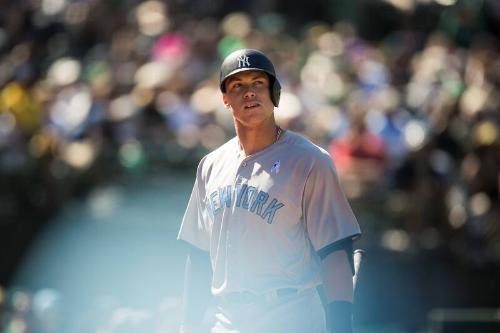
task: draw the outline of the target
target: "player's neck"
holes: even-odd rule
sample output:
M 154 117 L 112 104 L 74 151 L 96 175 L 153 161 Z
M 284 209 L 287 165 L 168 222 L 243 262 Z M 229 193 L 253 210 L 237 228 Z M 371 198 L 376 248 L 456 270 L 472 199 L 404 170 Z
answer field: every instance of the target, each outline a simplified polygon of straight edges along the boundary
M 243 152 L 245 156 L 248 156 L 256 153 L 262 150 L 275 143 L 279 137 L 282 131 L 274 122 L 255 128 L 249 128 L 242 125 L 236 124 L 236 132 L 238 137 L 240 148 Z

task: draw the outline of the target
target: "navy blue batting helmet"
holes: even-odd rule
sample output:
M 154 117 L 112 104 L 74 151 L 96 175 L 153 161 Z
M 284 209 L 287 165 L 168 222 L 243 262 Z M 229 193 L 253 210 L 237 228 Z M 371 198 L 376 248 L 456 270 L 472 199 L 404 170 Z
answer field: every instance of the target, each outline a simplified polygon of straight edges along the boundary
M 254 70 L 266 72 L 269 77 L 270 81 L 270 93 L 273 104 L 277 107 L 279 103 L 281 90 L 281 86 L 277 78 L 274 66 L 267 56 L 260 51 L 253 49 L 240 49 L 229 54 L 224 60 L 221 66 L 220 75 L 220 88 L 223 93 L 226 93 L 225 85 L 225 81 L 231 76 L 240 72 Z

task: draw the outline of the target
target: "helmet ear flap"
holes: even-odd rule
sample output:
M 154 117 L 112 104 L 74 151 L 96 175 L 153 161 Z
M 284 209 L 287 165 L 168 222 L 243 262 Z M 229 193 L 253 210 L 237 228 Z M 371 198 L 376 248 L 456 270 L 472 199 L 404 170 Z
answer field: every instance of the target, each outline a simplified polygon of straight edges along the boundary
M 280 99 L 281 91 L 281 86 L 278 80 L 274 78 L 273 77 L 273 82 L 271 88 L 271 98 L 273 103 L 275 107 L 278 107 Z

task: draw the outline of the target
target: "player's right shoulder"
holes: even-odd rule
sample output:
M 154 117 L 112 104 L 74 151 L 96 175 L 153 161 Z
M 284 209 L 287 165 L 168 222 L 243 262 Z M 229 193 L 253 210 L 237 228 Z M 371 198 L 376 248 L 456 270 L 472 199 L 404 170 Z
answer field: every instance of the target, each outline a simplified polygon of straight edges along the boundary
M 223 162 L 227 156 L 234 156 L 235 150 L 238 146 L 236 136 L 226 142 L 222 145 L 204 156 L 200 161 L 198 165 L 198 175 L 206 174 L 216 165 Z
M 205 155 L 203 159 L 205 163 L 213 163 L 218 161 L 229 153 L 233 153 L 235 148 L 237 147 L 237 139 L 238 138 L 234 137 L 223 144 L 214 150 L 209 153 Z

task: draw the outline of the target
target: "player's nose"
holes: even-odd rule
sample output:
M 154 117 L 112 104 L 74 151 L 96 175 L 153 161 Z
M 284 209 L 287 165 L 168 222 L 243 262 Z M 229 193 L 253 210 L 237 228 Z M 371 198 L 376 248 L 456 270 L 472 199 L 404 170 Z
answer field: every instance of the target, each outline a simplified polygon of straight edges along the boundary
M 246 98 L 250 98 L 255 96 L 255 92 L 252 88 L 251 86 L 247 86 L 245 89 L 243 97 Z

